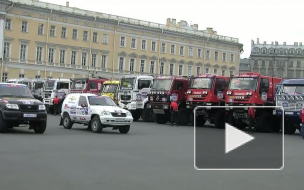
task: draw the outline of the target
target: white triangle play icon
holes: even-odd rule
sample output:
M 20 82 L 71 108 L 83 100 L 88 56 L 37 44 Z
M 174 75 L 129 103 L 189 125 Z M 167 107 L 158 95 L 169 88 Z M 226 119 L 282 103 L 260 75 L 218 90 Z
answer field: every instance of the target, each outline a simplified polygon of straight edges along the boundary
M 254 138 L 254 137 L 245 133 L 226 123 L 225 126 L 225 153 L 228 153 L 233 150 L 243 145 L 248 142 L 252 141 Z

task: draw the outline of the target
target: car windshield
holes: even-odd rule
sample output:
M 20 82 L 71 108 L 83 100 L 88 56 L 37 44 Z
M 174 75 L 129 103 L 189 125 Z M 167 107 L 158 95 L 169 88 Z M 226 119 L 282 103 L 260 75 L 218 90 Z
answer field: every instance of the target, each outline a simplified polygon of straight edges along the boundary
M 84 90 L 86 86 L 86 81 L 82 80 L 76 80 L 74 81 L 73 81 L 71 85 L 71 89 L 78 90 Z
M 69 89 L 69 82 L 57 82 L 57 90 L 64 89 Z
M 33 98 L 33 96 L 31 92 L 27 86 L 14 84 L 0 84 L 0 97 L 18 97 Z
M 54 87 L 55 81 L 47 81 L 45 87 L 47 89 L 53 89 Z
M 246 77 L 244 78 L 232 78 L 231 82 L 230 80 L 229 89 L 232 90 L 255 90 L 257 85 L 257 78 Z
M 172 79 L 155 79 L 154 81 L 151 89 L 154 90 L 160 90 L 169 91 L 171 89 Z
M 88 98 L 90 105 L 95 106 L 93 105 L 109 106 L 117 106 L 111 98 L 106 96 L 89 96 Z
M 140 90 L 144 88 L 149 88 L 151 83 L 151 80 L 145 79 L 139 79 L 138 82 L 138 89 Z
M 122 78 L 121 81 L 121 89 L 133 89 L 135 81 L 135 78 Z
M 115 93 L 116 92 L 118 88 L 118 84 L 104 84 L 104 87 L 102 91 L 104 93 Z
M 35 82 L 35 85 L 34 86 L 35 90 L 43 88 L 44 84 L 43 82 Z
M 281 93 L 283 94 L 294 95 L 304 95 L 304 85 L 300 85 L 296 84 L 298 85 L 283 85 L 281 89 Z
M 191 88 L 202 89 L 210 89 L 212 88 L 212 84 L 213 80 L 212 78 L 194 78 L 191 83 Z

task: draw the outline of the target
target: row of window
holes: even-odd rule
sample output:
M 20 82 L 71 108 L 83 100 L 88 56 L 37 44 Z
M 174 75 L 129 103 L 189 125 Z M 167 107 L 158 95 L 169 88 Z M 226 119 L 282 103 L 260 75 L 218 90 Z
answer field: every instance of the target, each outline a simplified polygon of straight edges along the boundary
M 170 54 L 177 54 L 177 51 L 180 56 L 184 56 L 185 55 L 186 47 L 184 46 L 179 46 L 179 49 L 177 50 L 177 45 L 171 44 L 170 47 Z M 120 47 L 126 47 L 127 41 L 127 37 L 121 35 L 120 40 Z M 21 31 L 24 32 L 28 32 L 28 22 L 26 21 L 22 21 Z M 51 36 L 55 37 L 56 35 L 56 26 L 52 25 L 50 27 L 49 36 Z M 135 38 L 131 38 L 131 43 L 130 47 L 133 49 L 137 49 L 137 39 Z M 44 35 L 44 24 L 39 24 L 38 27 L 38 34 L 40 35 Z M 61 37 L 63 38 L 67 38 L 67 28 L 62 26 L 61 31 Z M 82 40 L 84 41 L 88 41 L 89 37 L 89 31 L 83 31 Z M 143 39 L 141 41 L 141 50 L 147 50 L 147 40 Z M 152 40 L 151 45 L 151 51 L 156 52 L 157 50 L 157 42 Z M 161 48 L 161 53 L 166 53 L 167 49 L 167 44 L 163 42 L 161 44 L 160 50 Z M 78 31 L 77 29 L 73 29 L 72 34 L 72 39 L 78 40 Z M 188 46 L 188 54 L 189 58 L 194 56 L 194 52 L 193 47 Z M 6 19 L 5 29 L 10 30 L 11 30 L 11 19 Z M 203 57 L 202 49 L 198 47 L 196 54 L 198 59 Z M 96 43 L 98 43 L 98 34 L 97 32 L 93 32 L 92 41 Z M 108 36 L 107 34 L 103 34 L 103 38 L 102 43 L 107 44 L 108 42 Z M 211 51 L 210 50 L 206 50 L 206 60 L 210 60 L 211 55 Z M 218 61 L 219 59 L 219 52 L 215 50 L 214 55 L 214 60 Z M 225 62 L 227 61 L 227 53 L 222 53 L 222 61 Z M 234 63 L 234 54 L 230 54 L 230 62 Z
M 302 55 L 303 51 L 303 50 L 299 48 L 300 49 L 291 48 L 287 49 L 283 48 L 278 49 L 270 48 L 268 49 L 264 47 L 265 48 L 261 48 L 255 47 L 254 49 L 254 53 L 257 54 L 261 53 L 262 54 L 268 54 L 266 53 L 273 54 L 278 54 L 285 55 L 289 54 L 290 55 L 294 55 L 296 51 L 297 56 L 298 55 Z
M 285 67 L 285 66 L 288 62 L 288 67 L 292 67 L 297 66 L 295 67 L 300 68 L 301 66 L 301 61 L 288 61 L 290 62 L 286 61 L 272 61 L 273 60 L 269 61 L 269 67 L 274 67 L 272 66 L 276 65 L 280 67 Z M 265 67 L 266 66 L 266 62 L 267 61 L 263 60 L 261 61 L 260 62 L 261 67 Z M 257 61 L 254 61 L 254 67 L 258 67 L 258 63 L 259 61 L 255 60 Z M 273 63 L 275 62 L 275 64 Z
M 253 72 L 257 72 L 263 74 L 261 75 L 274 76 L 281 78 L 285 77 L 284 76 L 284 70 L 277 70 L 277 71 L 272 69 L 268 69 L 268 71 L 265 70 L 267 69 L 253 69 Z M 287 73 L 287 77 L 290 78 L 301 78 L 301 71 L 295 71 L 295 72 L 292 70 L 288 70 Z

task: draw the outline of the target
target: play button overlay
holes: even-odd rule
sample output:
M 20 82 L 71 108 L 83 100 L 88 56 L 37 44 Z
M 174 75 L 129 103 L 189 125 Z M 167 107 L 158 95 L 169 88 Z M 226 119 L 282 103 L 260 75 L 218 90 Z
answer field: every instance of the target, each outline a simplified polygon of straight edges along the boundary
M 253 136 L 246 134 L 248 133 L 243 132 L 232 126 L 226 123 L 225 126 L 225 152 L 226 154 L 235 149 L 253 140 L 254 138 Z
M 239 124 L 239 123 L 229 124 L 225 115 L 220 117 L 222 123 L 221 127 L 216 128 L 212 120 L 208 119 L 204 126 L 196 126 L 196 122 L 194 122 L 194 168 L 198 170 L 280 170 L 284 168 L 284 139 L 283 130 L 265 133 L 261 132 L 257 132 L 249 133 L 248 128 L 248 123 Z M 203 109 L 199 109 L 199 115 L 205 112 L 201 110 L 205 109 L 210 113 L 214 113 L 218 110 L 211 110 L 214 109 L 221 109 L 227 107 L 230 109 L 234 106 L 222 106 L 220 107 L 212 106 L 210 111 L 210 106 L 197 106 Z M 239 105 L 236 111 L 241 111 Z M 282 117 L 282 123 L 284 127 L 284 122 Z M 194 111 L 194 115 L 196 118 L 196 114 Z M 242 121 L 246 121 L 245 117 Z

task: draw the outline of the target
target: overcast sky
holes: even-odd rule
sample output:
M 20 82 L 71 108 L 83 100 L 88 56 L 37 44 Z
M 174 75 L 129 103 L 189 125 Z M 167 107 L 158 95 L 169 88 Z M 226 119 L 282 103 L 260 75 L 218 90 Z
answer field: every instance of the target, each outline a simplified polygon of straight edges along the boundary
M 244 44 L 244 51 L 241 55 L 241 58 L 248 58 L 250 55 L 251 43 L 252 38 L 255 42 L 258 37 L 261 43 L 266 40 L 268 44 L 274 41 L 278 41 L 280 45 L 284 42 L 291 46 L 295 42 L 304 42 L 304 24 L 303 20 L 304 16 L 304 1 L 302 0 L 220 0 L 138 0 L 69 0 L 70 6 L 93 11 L 116 15 L 164 24 L 167 18 L 174 18 L 178 21 L 183 20 L 193 24 L 198 24 L 199 30 L 204 30 L 208 27 L 212 27 L 220 35 L 238 38 L 240 43 Z M 46 2 L 62 5 L 65 5 L 67 0 L 39 0 Z

